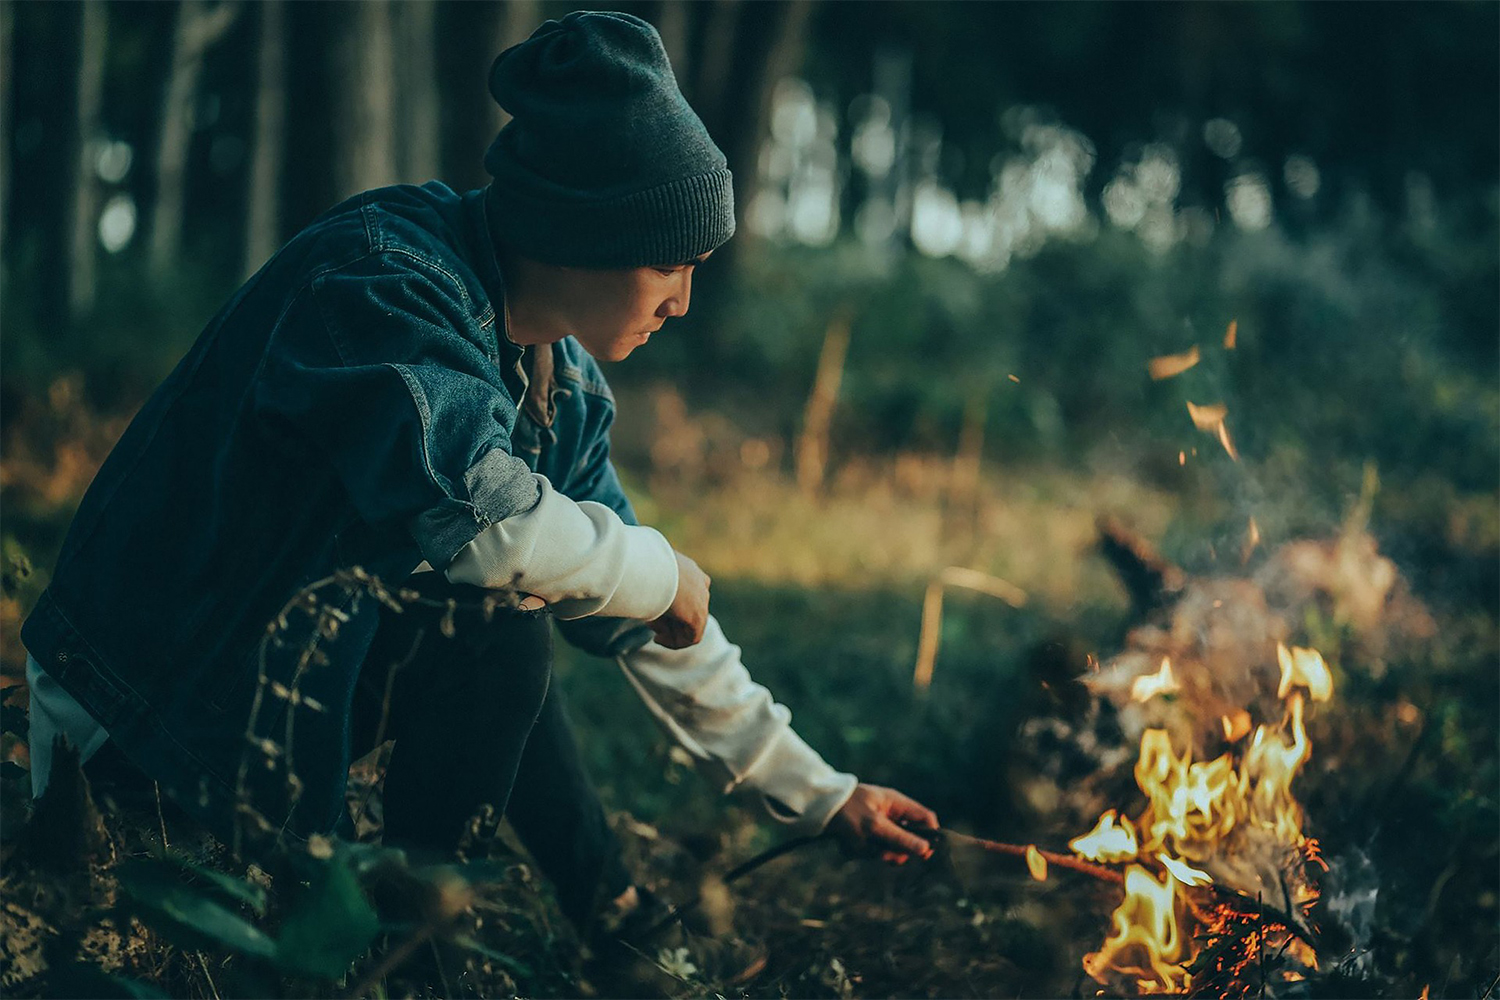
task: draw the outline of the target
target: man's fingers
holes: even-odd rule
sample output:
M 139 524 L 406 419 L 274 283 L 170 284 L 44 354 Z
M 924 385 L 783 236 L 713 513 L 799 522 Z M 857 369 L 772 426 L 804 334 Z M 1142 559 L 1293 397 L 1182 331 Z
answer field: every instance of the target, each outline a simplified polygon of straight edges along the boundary
M 931 829 L 938 829 L 940 825 L 936 814 L 930 809 L 911 799 L 904 796 L 894 798 L 889 811 L 892 816 L 902 820 L 907 820 L 922 824 Z
M 907 832 L 886 817 L 878 817 L 872 827 L 870 832 L 872 837 L 891 845 L 898 847 L 903 851 L 925 858 L 931 854 L 931 846 L 927 841 L 912 833 Z

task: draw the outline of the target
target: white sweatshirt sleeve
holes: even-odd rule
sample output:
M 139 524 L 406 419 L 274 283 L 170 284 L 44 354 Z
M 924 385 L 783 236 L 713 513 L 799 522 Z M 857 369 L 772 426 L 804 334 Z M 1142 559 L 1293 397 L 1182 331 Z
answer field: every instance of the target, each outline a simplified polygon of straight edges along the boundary
M 563 620 L 595 615 L 651 621 L 671 607 L 679 583 L 675 550 L 659 532 L 646 526 L 626 525 L 610 507 L 591 501 L 576 502 L 555 491 L 546 477 L 535 474 L 540 497 L 533 508 L 489 525 L 464 547 L 445 570 L 449 581 L 537 596 L 548 602 L 554 616 Z
M 853 775 L 836 771 L 790 728 L 790 710 L 775 701 L 767 689 L 753 680 L 741 661 L 741 649 L 728 641 L 716 620 L 711 616 L 701 643 L 676 651 L 652 642 L 616 657 L 620 667 L 657 721 L 694 759 L 700 769 L 727 793 L 743 786 L 758 792 L 771 815 L 800 833 L 819 833 L 853 793 L 858 781 Z

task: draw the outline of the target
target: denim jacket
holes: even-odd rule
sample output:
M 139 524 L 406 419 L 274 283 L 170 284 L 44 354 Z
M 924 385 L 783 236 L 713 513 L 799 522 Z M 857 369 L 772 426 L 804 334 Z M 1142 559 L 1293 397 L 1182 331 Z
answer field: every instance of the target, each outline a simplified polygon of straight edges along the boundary
M 536 471 L 571 499 L 601 501 L 631 524 L 637 523 L 608 457 L 614 400 L 596 364 L 572 338 L 550 346 L 554 379 L 541 405 L 528 406 L 522 352 L 503 332 L 503 290 L 483 191 L 461 195 L 436 182 L 368 191 L 329 210 L 294 238 L 230 299 L 131 423 L 81 501 L 48 587 L 22 629 L 23 642 L 43 669 L 106 728 L 120 748 L 222 837 L 242 804 L 271 817 L 274 781 L 255 766 L 250 789 L 240 778 L 247 745 L 283 739 L 289 703 L 283 698 L 256 715 L 255 732 L 247 732 L 268 624 L 293 594 L 342 567 L 359 566 L 395 585 L 425 560 L 440 568 L 486 526 L 527 508 L 537 500 Z M 321 646 L 322 661 L 297 683 L 316 711 L 297 710 L 295 775 L 301 791 L 275 819 L 297 834 L 329 831 L 340 814 L 349 757 L 349 708 L 353 687 L 377 621 L 374 600 L 346 602 L 339 637 Z M 594 618 L 563 624 L 569 639 L 601 655 L 642 645 L 650 635 L 640 623 Z M 266 675 L 288 681 L 297 635 L 268 647 Z

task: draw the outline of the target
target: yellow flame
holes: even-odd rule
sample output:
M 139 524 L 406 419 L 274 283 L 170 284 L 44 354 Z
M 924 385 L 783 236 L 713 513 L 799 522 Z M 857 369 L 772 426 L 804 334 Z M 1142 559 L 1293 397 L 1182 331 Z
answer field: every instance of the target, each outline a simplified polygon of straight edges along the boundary
M 1213 880 L 1206 872 L 1193 868 L 1178 860 L 1159 852 L 1157 858 L 1172 876 L 1185 885 L 1192 886 L 1200 886 L 1212 884 Z
M 1083 961 L 1085 971 L 1100 982 L 1106 982 L 1105 974 L 1110 971 L 1134 978 L 1142 992 L 1183 992 L 1191 985 L 1191 977 L 1182 966 L 1185 949 L 1175 912 L 1176 880 L 1168 874 L 1159 882 L 1141 865 L 1130 865 L 1125 874 L 1125 899 L 1113 915 L 1114 932 L 1102 945 L 1100 951 L 1086 955 Z
M 1161 356 L 1151 359 L 1148 365 L 1149 376 L 1154 380 L 1160 380 L 1172 377 L 1190 369 L 1199 363 L 1200 353 L 1198 346 L 1194 345 L 1190 350 L 1177 354 Z
M 1283 644 L 1278 643 L 1278 658 L 1281 669 L 1281 677 L 1277 697 L 1285 699 L 1293 687 L 1300 686 L 1306 688 L 1313 701 L 1326 701 L 1331 697 L 1332 689 L 1331 675 L 1321 655 L 1316 650 L 1294 646 L 1290 650 Z
M 1047 860 L 1034 845 L 1028 845 L 1026 852 L 1026 863 L 1031 876 L 1036 881 L 1045 881 L 1048 873 L 1048 867 Z
M 1231 858 L 1240 837 L 1249 835 L 1300 851 L 1307 861 L 1321 863 L 1315 843 L 1302 834 L 1302 809 L 1291 793 L 1292 781 L 1311 755 L 1303 714 L 1308 700 L 1323 701 L 1332 696 L 1332 677 L 1320 653 L 1309 648 L 1277 646 L 1281 675 L 1278 691 L 1287 711 L 1278 724 L 1252 727 L 1250 714 L 1242 709 L 1221 716 L 1220 725 L 1234 749 L 1208 761 L 1194 761 L 1191 747 L 1178 754 L 1166 729 L 1147 729 L 1142 735 L 1134 777 L 1148 804 L 1134 821 L 1107 810 L 1091 832 L 1070 842 L 1070 847 L 1084 858 L 1112 863 L 1153 855 L 1166 870 L 1160 882 L 1138 864 L 1126 870 L 1126 897 L 1112 916 L 1114 930 L 1099 951 L 1084 958 L 1084 969 L 1099 982 L 1132 984 L 1141 993 L 1179 992 L 1188 989 L 1192 979 L 1183 968 L 1194 956 L 1201 917 L 1193 907 L 1183 906 L 1179 925 L 1177 886 L 1209 885 L 1214 879 L 1198 866 L 1219 858 Z M 1156 674 L 1135 678 L 1131 696 L 1138 701 L 1178 686 L 1166 658 Z M 1316 967 L 1316 955 L 1302 942 L 1289 938 L 1283 950 L 1309 967 Z M 1318 897 L 1315 887 L 1305 884 L 1291 887 L 1291 902 L 1298 907 L 1309 905 Z
M 1231 320 L 1227 328 L 1223 342 L 1224 349 L 1228 350 L 1232 350 L 1236 349 L 1237 343 L 1237 320 Z
M 1138 854 L 1136 830 L 1128 819 L 1119 820 L 1117 826 L 1117 811 L 1112 809 L 1105 812 L 1094 829 L 1086 834 L 1069 841 L 1069 848 L 1085 859 L 1106 863 L 1116 863 L 1134 859 Z
M 1136 782 L 1148 798 L 1148 808 L 1136 825 L 1143 839 L 1142 851 L 1155 851 L 1165 846 L 1177 855 L 1201 862 L 1213 853 L 1214 846 L 1236 826 L 1243 814 L 1242 796 L 1238 794 L 1239 779 L 1228 753 L 1210 762 L 1192 762 L 1190 750 L 1180 758 L 1173 753 L 1168 732 L 1154 728 L 1143 733 L 1140 754 L 1135 770 Z
M 1131 699 L 1138 702 L 1144 702 L 1158 694 L 1173 693 L 1179 691 L 1180 687 L 1171 669 L 1170 658 L 1164 656 L 1158 671 L 1154 674 L 1137 677 L 1131 686 Z

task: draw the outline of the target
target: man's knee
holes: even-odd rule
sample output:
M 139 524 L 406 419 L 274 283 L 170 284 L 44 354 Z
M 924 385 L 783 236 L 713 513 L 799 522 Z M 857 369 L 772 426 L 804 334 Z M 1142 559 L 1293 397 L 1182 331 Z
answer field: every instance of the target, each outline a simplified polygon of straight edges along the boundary
M 540 705 L 550 681 L 552 658 L 552 620 L 546 612 L 527 612 L 483 607 L 483 591 L 475 590 L 478 598 L 470 601 L 457 600 L 456 606 L 440 613 L 436 636 L 429 638 L 426 650 L 440 660 L 461 661 L 465 689 L 475 697 L 503 699 L 503 703 Z

